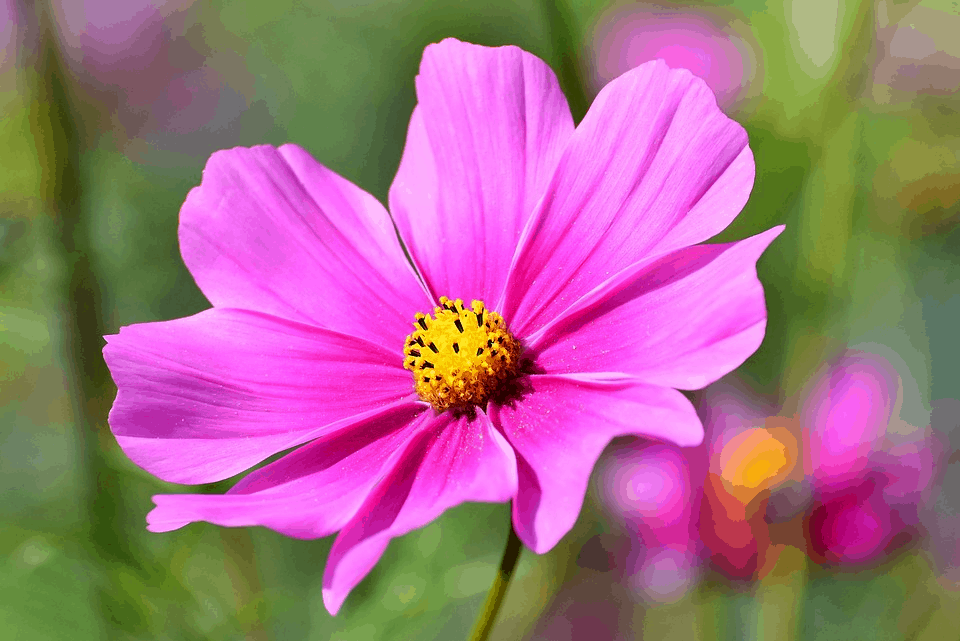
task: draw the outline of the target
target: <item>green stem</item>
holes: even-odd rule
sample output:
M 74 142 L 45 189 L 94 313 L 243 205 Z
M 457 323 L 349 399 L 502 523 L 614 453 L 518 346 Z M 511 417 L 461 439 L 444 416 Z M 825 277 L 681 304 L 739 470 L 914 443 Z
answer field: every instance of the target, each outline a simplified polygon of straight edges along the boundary
M 511 525 L 508 538 L 497 574 L 489 591 L 485 602 L 480 614 L 477 619 L 469 641 L 487 641 L 501 606 L 514 571 L 522 548 L 522 544 Z
M 91 521 L 91 530 L 83 537 L 94 545 L 98 558 L 131 561 L 135 558 L 129 543 L 117 535 L 119 515 L 115 493 L 99 491 L 102 487 L 118 487 L 121 483 L 116 473 L 109 468 L 102 454 L 102 439 L 107 439 L 106 421 L 113 385 L 101 354 L 103 329 L 99 284 L 92 262 L 90 219 L 83 207 L 80 172 L 81 153 L 84 145 L 83 117 L 77 110 L 78 103 L 56 34 L 53 9 L 45 2 L 24 2 L 24 12 L 34 11 L 40 37 L 36 64 L 35 111 L 32 120 L 42 174 L 42 195 L 47 212 L 56 226 L 57 251 L 62 258 L 66 277 L 63 287 L 64 312 L 59 318 L 66 348 L 65 371 L 68 377 L 73 411 L 79 431 L 83 468 L 87 473 L 87 512 L 96 516 Z

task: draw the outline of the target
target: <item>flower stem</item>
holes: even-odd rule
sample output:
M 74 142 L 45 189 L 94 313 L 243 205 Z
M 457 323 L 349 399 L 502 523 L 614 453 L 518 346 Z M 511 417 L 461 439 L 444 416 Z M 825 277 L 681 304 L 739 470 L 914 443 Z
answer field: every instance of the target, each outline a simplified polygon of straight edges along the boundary
M 486 641 L 492 629 L 516 566 L 522 546 L 511 524 L 508 538 L 496 577 L 489 591 L 483 607 L 477 619 L 468 641 Z

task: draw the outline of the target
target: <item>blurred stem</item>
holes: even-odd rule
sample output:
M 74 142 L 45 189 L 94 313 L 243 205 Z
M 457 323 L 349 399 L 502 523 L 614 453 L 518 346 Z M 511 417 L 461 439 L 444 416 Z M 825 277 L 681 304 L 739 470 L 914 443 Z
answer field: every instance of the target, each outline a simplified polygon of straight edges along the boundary
M 566 0 L 543 0 L 543 7 L 554 48 L 554 53 L 559 61 L 558 73 L 561 86 L 564 90 L 575 122 L 579 122 L 586 113 L 591 101 L 583 77 L 580 53 L 582 48 L 581 35 L 571 8 Z
M 511 524 L 508 537 L 498 572 L 488 593 L 487 598 L 474 626 L 473 632 L 469 638 L 470 641 L 486 641 L 492 629 L 517 564 L 522 545 Z
M 26 3 L 25 9 L 35 11 L 39 32 L 34 109 L 31 119 L 41 170 L 41 188 L 43 201 L 57 232 L 55 239 L 66 275 L 62 293 L 65 309 L 60 319 L 66 353 L 65 366 L 79 438 L 83 466 L 89 476 L 87 489 L 91 522 L 90 539 L 101 558 L 132 558 L 127 542 L 116 534 L 116 507 L 109 494 L 98 491 L 105 486 L 120 486 L 101 455 L 101 438 L 109 404 L 110 376 L 101 355 L 103 329 L 99 284 L 92 268 L 89 221 L 82 211 L 80 169 L 82 142 L 81 121 L 74 108 L 68 76 L 58 44 L 52 10 L 46 3 Z
M 229 528 L 223 527 L 219 529 L 224 552 L 225 567 L 234 591 L 238 620 L 245 630 L 247 641 L 266 641 L 269 637 L 260 617 L 258 607 L 262 601 L 262 592 L 259 573 L 257 568 L 253 540 L 247 528 Z

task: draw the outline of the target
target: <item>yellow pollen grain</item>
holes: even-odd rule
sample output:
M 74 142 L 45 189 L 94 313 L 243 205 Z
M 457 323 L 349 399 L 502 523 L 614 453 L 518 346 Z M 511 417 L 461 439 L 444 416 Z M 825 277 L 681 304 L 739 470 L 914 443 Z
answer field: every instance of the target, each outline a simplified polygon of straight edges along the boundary
M 422 400 L 429 403 L 438 411 L 484 405 L 507 382 L 515 377 L 519 369 L 520 344 L 509 332 L 502 317 L 497 313 L 486 310 L 482 302 L 475 300 L 467 308 L 460 298 L 454 301 L 442 296 L 432 315 L 419 313 L 415 315 L 414 332 L 407 337 L 404 344 L 404 367 L 413 373 L 416 391 Z

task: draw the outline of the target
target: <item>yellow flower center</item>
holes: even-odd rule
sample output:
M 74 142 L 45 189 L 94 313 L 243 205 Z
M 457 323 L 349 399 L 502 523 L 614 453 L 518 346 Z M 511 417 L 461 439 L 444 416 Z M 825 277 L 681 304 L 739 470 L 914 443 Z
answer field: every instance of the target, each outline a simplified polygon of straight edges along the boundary
M 497 313 L 486 310 L 482 301 L 473 300 L 468 309 L 460 298 L 454 301 L 442 296 L 432 315 L 416 313 L 413 332 L 405 339 L 403 367 L 413 372 L 416 392 L 422 400 L 430 403 L 436 410 L 463 409 L 484 404 L 518 374 L 521 348 L 519 343 L 509 332 L 502 317 Z

